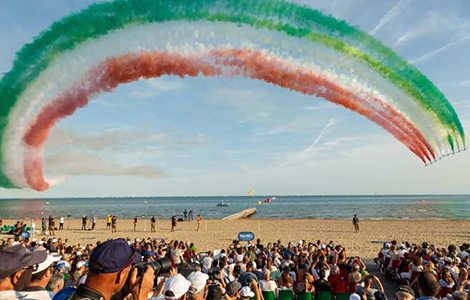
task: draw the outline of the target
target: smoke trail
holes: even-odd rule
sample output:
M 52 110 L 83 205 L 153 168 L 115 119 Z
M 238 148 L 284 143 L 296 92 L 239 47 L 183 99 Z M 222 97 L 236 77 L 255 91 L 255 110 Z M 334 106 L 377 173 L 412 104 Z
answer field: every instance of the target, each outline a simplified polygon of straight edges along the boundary
M 401 0 L 391 9 L 390 9 L 374 28 L 370 31 L 369 32 L 370 35 L 374 35 L 383 27 L 387 24 L 398 15 L 411 4 L 413 0 Z

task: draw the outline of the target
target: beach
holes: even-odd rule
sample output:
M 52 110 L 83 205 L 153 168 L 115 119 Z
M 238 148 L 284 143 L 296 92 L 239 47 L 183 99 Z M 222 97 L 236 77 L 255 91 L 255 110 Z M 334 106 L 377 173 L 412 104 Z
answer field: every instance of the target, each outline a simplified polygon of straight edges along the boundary
M 150 220 L 138 220 L 137 232 L 133 232 L 133 219 L 118 219 L 117 226 L 118 233 L 107 232 L 105 220 L 101 219 L 97 222 L 96 231 L 80 231 L 82 222 L 79 218 L 65 221 L 64 231 L 57 231 L 55 236 L 63 239 L 68 238 L 71 245 L 78 244 L 82 245 L 91 244 L 111 238 L 148 238 L 163 238 L 169 240 L 178 240 L 194 242 L 200 252 L 227 247 L 237 236 L 239 232 L 248 231 L 254 233 L 255 239 L 261 238 L 263 243 L 274 242 L 280 239 L 283 244 L 303 240 L 315 242 L 320 239 L 326 243 L 332 240 L 336 244 L 340 244 L 348 249 L 348 255 L 356 255 L 368 258 L 375 258 L 382 245 L 372 241 L 389 241 L 395 239 L 400 242 L 407 241 L 414 243 L 420 243 L 427 241 L 439 247 L 446 247 L 450 244 L 459 245 L 469 241 L 470 233 L 470 220 L 360 220 L 360 233 L 355 234 L 351 220 L 287 219 L 244 219 L 233 221 L 213 220 L 202 220 L 200 231 L 196 231 L 197 221 L 178 222 L 175 233 L 170 232 L 171 224 L 170 220 L 157 220 L 155 233 L 150 233 Z M 4 220 L 3 224 L 12 225 L 19 219 Z M 36 231 L 41 228 L 40 218 L 36 223 Z M 0 239 L 14 236 L 2 234 Z M 36 234 L 35 238 L 40 239 L 45 236 Z M 55 224 L 58 228 L 58 218 Z M 27 220 L 28 227 L 31 222 Z

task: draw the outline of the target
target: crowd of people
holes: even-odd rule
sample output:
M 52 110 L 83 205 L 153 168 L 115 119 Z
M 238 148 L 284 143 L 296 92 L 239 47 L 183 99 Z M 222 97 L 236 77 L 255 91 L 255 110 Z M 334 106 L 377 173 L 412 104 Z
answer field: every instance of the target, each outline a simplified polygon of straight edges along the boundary
M 379 252 L 376 261 L 383 273 L 385 273 L 390 280 L 395 280 L 400 284 L 405 284 L 415 291 L 418 289 L 422 281 L 432 281 L 429 292 L 446 299 L 463 300 L 467 299 L 467 295 L 470 285 L 468 281 L 470 248 L 470 244 L 463 244 L 458 247 L 455 245 L 450 245 L 445 248 L 440 248 L 426 242 L 419 244 L 411 244 L 408 242 L 399 243 L 396 241 L 384 242 L 382 249 Z
M 261 240 L 245 243 L 235 240 L 226 248 L 200 253 L 193 243 L 149 238 L 115 239 L 84 245 L 71 245 L 66 239 L 46 238 L 16 241 L 12 238 L 2 240 L 0 254 L 0 299 L 146 299 L 150 298 L 172 300 L 274 300 L 314 300 L 341 299 L 360 300 L 383 300 L 387 298 L 384 287 L 378 277 L 370 275 L 362 259 L 356 256 L 350 256 L 345 248 L 330 241 L 283 243 L 279 240 L 272 243 L 263 244 Z M 400 284 L 394 295 L 400 300 L 420 299 L 424 300 L 444 298 L 459 300 L 467 300 L 468 280 L 469 244 L 440 248 L 424 243 L 420 245 L 391 241 L 384 244 L 376 261 L 381 270 L 391 279 L 398 280 Z

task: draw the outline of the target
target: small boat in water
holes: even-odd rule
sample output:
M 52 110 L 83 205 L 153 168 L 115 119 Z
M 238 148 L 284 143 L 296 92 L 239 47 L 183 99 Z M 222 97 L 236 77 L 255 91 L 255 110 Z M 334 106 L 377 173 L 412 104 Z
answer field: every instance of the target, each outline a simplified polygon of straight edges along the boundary
M 229 203 L 225 203 L 222 199 L 217 205 L 218 206 L 229 206 Z

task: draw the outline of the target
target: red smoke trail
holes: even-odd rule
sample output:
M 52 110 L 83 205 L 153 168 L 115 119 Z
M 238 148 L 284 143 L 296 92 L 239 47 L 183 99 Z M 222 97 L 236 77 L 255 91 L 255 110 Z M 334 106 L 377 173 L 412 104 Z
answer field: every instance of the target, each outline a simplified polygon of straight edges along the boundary
M 80 83 L 59 96 L 43 108 L 30 128 L 24 136 L 24 141 L 29 150 L 25 152 L 24 171 L 28 185 L 35 190 L 43 191 L 49 188 L 49 184 L 45 180 L 43 174 L 42 149 L 50 131 L 57 121 L 74 113 L 77 108 L 86 106 L 91 98 L 101 92 L 110 92 L 120 84 L 132 82 L 142 78 L 155 78 L 163 75 L 190 76 L 194 77 L 200 74 L 209 77 L 221 75 L 242 75 L 253 79 L 257 79 L 306 94 L 322 97 L 334 103 L 352 110 L 375 122 L 389 132 L 404 144 L 424 162 L 430 159 L 428 152 L 434 157 L 432 149 L 416 127 L 391 106 L 382 104 L 380 100 L 369 97 L 368 100 L 376 104 L 380 104 L 380 109 L 334 83 L 311 72 L 303 72 L 263 53 L 249 50 L 224 50 L 212 52 L 204 58 L 185 56 L 178 54 L 163 52 L 128 54 L 108 59 L 94 68 L 87 72 Z M 223 72 L 230 66 L 230 73 Z M 30 159 L 32 152 L 34 159 Z

